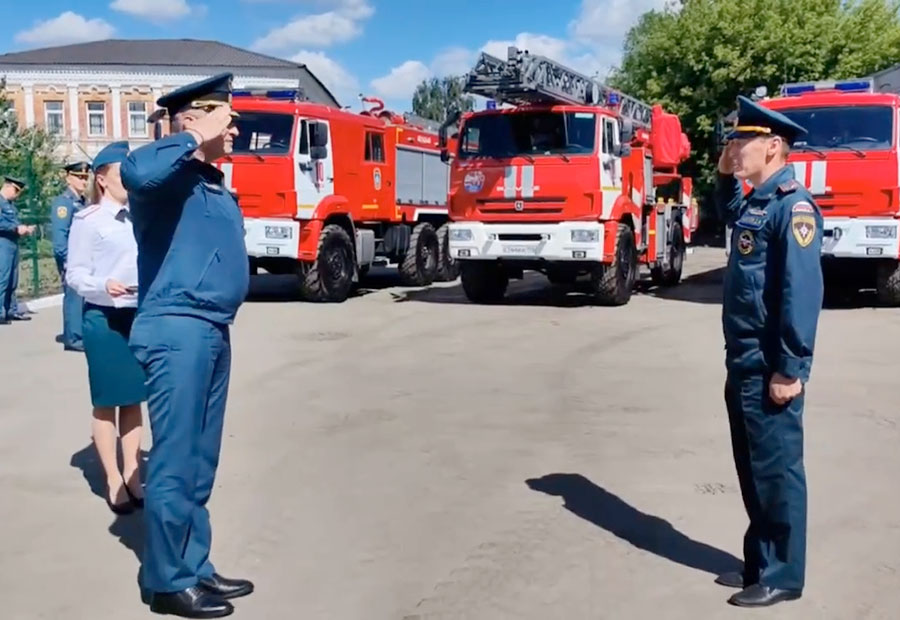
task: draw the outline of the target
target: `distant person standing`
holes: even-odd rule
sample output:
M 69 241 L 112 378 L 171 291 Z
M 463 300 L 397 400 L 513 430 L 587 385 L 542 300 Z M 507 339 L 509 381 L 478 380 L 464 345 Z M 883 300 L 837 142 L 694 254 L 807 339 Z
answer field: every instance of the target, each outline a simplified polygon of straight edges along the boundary
M 50 216 L 52 242 L 55 261 L 63 288 L 64 299 L 63 304 L 63 345 L 66 350 L 83 351 L 82 338 L 82 326 L 83 298 L 70 287 L 66 285 L 66 269 L 68 238 L 73 216 L 85 206 L 85 196 L 91 164 L 84 162 L 76 162 L 65 166 L 67 189 L 52 201 Z
M 222 617 L 234 612 L 229 599 L 250 594 L 255 586 L 248 580 L 221 577 L 210 560 L 212 533 L 207 503 L 212 493 L 221 444 L 231 366 L 230 327 L 249 289 L 249 263 L 244 240 L 243 219 L 236 200 L 223 184 L 223 174 L 211 163 L 230 153 L 236 133 L 231 108 L 231 73 L 224 74 L 181 87 L 156 101 L 169 112 L 172 134 L 133 151 L 122 166 L 122 178 L 129 195 L 138 247 L 139 305 L 131 336 L 131 347 L 147 372 L 149 416 L 153 439 L 146 476 L 146 539 L 141 568 L 141 585 L 150 596 L 152 612 L 198 618 Z
M 15 292 L 18 286 L 19 254 L 18 244 L 20 236 L 33 234 L 35 225 L 28 226 L 20 224 L 17 210 L 13 203 L 18 199 L 25 187 L 25 182 L 16 177 L 6 176 L 0 190 L 0 325 L 8 324 L 13 320 L 23 320 L 23 316 L 19 313 L 15 299 Z
M 141 403 L 147 398 L 143 371 L 127 345 L 137 304 L 137 252 L 125 190 L 121 182 L 120 167 L 128 153 L 128 142 L 113 142 L 99 152 L 94 160 L 96 203 L 74 214 L 68 245 L 67 284 L 85 299 L 83 334 L 93 408 L 92 437 L 106 475 L 107 484 L 106 501 L 113 513 L 123 514 L 143 505 L 143 492 L 140 481 L 139 463 L 142 423 Z M 119 471 L 117 460 L 117 439 L 121 435 L 123 471 Z M 116 428 L 116 408 L 119 413 L 118 435 Z

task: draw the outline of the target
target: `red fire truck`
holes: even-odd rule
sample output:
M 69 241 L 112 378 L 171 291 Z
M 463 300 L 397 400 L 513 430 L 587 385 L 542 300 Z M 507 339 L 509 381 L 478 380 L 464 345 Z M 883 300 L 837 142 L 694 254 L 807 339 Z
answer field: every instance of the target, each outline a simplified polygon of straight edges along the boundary
M 457 278 L 457 267 L 448 255 L 447 199 L 450 169 L 441 159 L 436 123 L 408 115 L 402 116 L 389 112 L 378 99 L 364 99 L 376 107 L 357 113 L 299 100 L 298 91 L 235 91 L 233 98 L 239 132 L 232 154 L 218 163 L 229 188 L 236 194 L 245 220 L 247 248 L 252 269 L 262 268 L 271 274 L 299 274 L 302 295 L 311 301 L 340 302 L 349 296 L 353 285 L 374 264 L 397 264 L 404 283 L 421 286 Z
M 648 268 L 655 283 L 672 286 L 680 281 L 686 248 L 697 225 L 697 210 L 692 197 L 692 180 L 680 175 L 676 167 L 690 155 L 690 145 L 677 117 L 637 100 L 547 58 L 510 47 L 505 61 L 484 53 L 467 77 L 465 90 L 496 102 L 501 107 L 468 114 L 459 121 L 458 142 L 450 175 L 450 255 L 459 262 L 465 295 L 473 302 L 498 302 L 504 297 L 510 278 L 522 278 L 526 269 L 544 273 L 554 284 L 573 285 L 584 279 L 597 302 L 614 305 L 627 304 L 642 267 Z M 442 155 L 448 160 L 453 147 L 448 144 Z M 441 131 L 442 143 L 448 134 L 449 122 Z
M 807 129 L 809 135 L 794 145 L 788 161 L 793 165 L 796 179 L 808 188 L 823 211 L 824 221 L 823 267 L 827 286 L 834 290 L 874 288 L 880 301 L 887 305 L 900 305 L 900 241 L 897 236 L 900 217 L 900 158 L 898 154 L 898 114 L 900 110 L 900 97 L 895 93 L 876 92 L 873 77 L 850 80 L 785 84 L 781 89 L 780 96 L 759 101 L 761 105 L 777 110 Z

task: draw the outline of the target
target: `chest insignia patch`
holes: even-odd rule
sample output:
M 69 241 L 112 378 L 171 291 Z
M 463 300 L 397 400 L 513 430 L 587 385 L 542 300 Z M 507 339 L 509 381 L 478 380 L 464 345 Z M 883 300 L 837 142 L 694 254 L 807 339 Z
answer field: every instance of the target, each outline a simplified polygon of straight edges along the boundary
M 59 206 L 56 211 L 57 216 L 59 219 L 63 219 L 67 217 L 68 212 L 67 208 L 64 206 Z
M 813 216 L 804 214 L 794 214 L 791 221 L 791 227 L 793 235 L 800 246 L 805 248 L 813 241 L 816 231 L 816 221 Z
M 737 247 L 739 252 L 743 255 L 748 255 L 753 251 L 754 245 L 754 236 L 751 230 L 741 230 L 738 236 L 738 240 Z

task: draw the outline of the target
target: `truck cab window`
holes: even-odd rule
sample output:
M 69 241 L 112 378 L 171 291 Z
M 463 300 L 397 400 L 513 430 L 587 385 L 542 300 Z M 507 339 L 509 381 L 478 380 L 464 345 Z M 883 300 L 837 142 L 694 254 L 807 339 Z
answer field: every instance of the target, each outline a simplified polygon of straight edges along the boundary
M 365 160 L 373 162 L 384 162 L 385 160 L 384 156 L 383 133 L 367 132 L 366 136 L 365 155 Z
M 603 125 L 603 154 L 615 154 L 615 122 L 605 118 Z
M 287 114 L 266 113 L 258 112 L 241 112 L 239 117 L 234 120 L 240 134 L 234 139 L 233 154 L 286 155 L 291 152 L 291 140 L 294 121 L 294 116 Z
M 300 134 L 298 142 L 298 154 L 307 155 L 310 153 L 309 146 L 309 139 L 308 120 L 301 120 Z

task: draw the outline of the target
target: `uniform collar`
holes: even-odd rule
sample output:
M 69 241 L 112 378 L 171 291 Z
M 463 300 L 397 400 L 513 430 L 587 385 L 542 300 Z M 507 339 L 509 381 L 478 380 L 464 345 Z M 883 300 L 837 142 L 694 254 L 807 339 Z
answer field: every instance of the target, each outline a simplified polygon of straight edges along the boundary
M 773 174 L 757 188 L 753 189 L 748 198 L 770 199 L 781 185 L 789 181 L 794 180 L 794 170 L 793 166 L 787 164 Z
M 80 196 L 70 187 L 66 187 L 66 193 L 73 201 L 84 203 L 85 201 L 84 196 Z
M 128 205 L 122 205 L 118 203 L 112 199 L 106 196 L 103 196 L 98 204 L 103 208 L 109 211 L 111 214 L 116 215 L 123 209 L 128 210 Z

